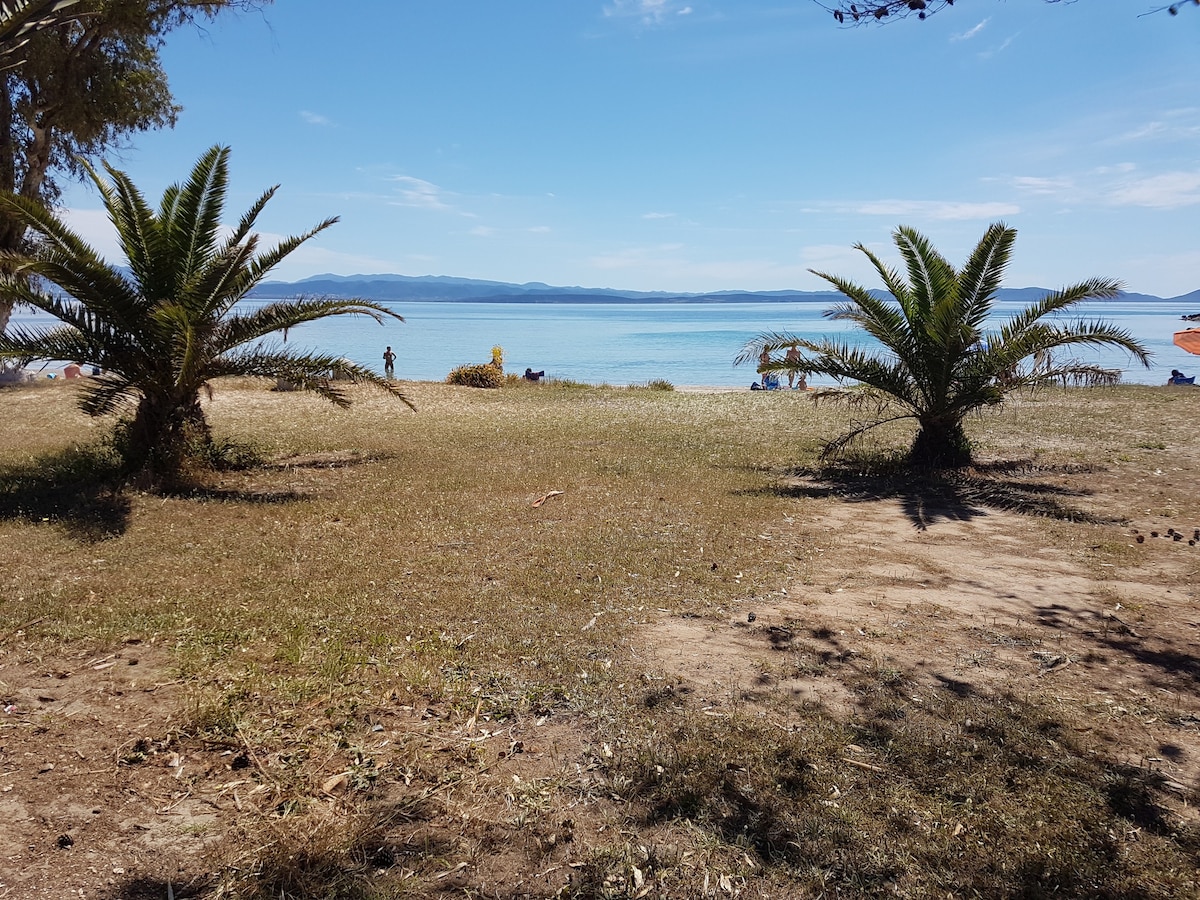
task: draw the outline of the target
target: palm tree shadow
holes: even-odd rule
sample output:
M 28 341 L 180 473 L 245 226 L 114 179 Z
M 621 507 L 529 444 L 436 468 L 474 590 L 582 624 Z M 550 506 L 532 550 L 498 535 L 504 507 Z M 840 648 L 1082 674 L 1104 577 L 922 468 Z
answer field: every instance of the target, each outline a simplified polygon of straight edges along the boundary
M 71 448 L 39 457 L 31 463 L 0 467 L 0 521 L 21 521 L 31 524 L 54 523 L 80 543 L 97 543 L 124 535 L 131 523 L 132 497 L 129 483 L 116 456 L 102 446 Z M 292 490 L 261 490 L 215 487 L 199 483 L 181 483 L 171 486 L 159 486 L 155 489 L 162 496 L 203 501 L 260 504 L 284 504 L 312 499 L 308 493 Z M 334 464 L 326 462 L 312 463 L 316 468 L 352 465 L 358 461 L 341 461 Z
M 98 543 L 124 534 L 130 524 L 131 500 L 124 488 L 116 461 L 95 448 L 73 448 L 41 457 L 30 466 L 0 468 L 0 521 L 23 521 L 35 524 L 49 522 L 57 524 L 82 543 Z
M 786 473 L 786 480 L 771 489 L 781 496 L 818 498 L 835 497 L 852 503 L 896 499 L 914 528 L 922 531 L 939 522 L 968 521 L 987 514 L 988 509 L 1094 524 L 1124 524 L 1124 519 L 1092 513 L 1071 501 L 1091 496 L 1093 491 L 1040 481 L 1041 475 L 1084 474 L 1089 469 L 1078 466 L 1038 466 L 1029 461 L 1005 461 L 976 465 L 967 469 L 913 470 L 899 464 L 843 463 L 793 469 Z

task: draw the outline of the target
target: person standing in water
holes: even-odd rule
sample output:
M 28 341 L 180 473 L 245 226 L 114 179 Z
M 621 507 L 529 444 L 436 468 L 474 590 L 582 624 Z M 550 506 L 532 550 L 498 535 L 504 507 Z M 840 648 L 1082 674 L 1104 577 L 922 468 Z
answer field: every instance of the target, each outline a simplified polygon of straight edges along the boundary
M 387 346 L 383 355 L 383 359 L 385 364 L 385 375 L 388 377 L 394 377 L 394 363 L 396 356 L 391 347 Z

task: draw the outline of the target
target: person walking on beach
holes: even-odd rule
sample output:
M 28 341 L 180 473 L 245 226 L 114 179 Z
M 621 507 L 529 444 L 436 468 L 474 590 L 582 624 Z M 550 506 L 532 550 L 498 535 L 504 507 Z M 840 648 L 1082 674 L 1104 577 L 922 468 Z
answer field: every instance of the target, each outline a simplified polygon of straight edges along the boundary
M 785 356 L 785 361 L 788 365 L 799 363 L 801 359 L 801 355 L 798 349 L 798 345 L 793 344 L 788 350 Z M 788 373 L 789 389 L 795 390 L 796 386 L 795 382 L 797 375 L 796 369 L 789 369 Z M 806 389 L 806 377 L 801 375 L 801 389 Z
M 383 355 L 383 359 L 385 364 L 385 375 L 388 377 L 394 377 L 394 363 L 396 356 L 391 347 L 387 346 Z

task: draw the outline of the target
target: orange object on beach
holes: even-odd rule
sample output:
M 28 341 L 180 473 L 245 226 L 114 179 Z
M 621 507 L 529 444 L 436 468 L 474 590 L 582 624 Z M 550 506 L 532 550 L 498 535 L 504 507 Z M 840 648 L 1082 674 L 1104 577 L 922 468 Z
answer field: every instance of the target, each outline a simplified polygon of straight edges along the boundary
M 1200 328 L 1194 328 L 1174 333 L 1174 344 L 1192 354 L 1200 355 Z

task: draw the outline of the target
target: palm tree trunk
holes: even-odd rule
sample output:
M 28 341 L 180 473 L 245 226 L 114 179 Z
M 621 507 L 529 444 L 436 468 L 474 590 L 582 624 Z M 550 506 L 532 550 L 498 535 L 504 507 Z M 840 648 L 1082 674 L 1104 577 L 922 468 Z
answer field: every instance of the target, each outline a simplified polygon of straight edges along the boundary
M 126 427 L 121 449 L 127 471 L 146 474 L 156 481 L 171 482 L 180 475 L 188 459 L 205 455 L 212 445 L 211 430 L 201 407 L 198 394 L 181 400 L 174 397 L 149 395 L 142 398 L 133 419 Z
M 909 458 L 913 465 L 923 468 L 955 468 L 968 465 L 972 462 L 971 446 L 960 419 L 950 420 L 938 418 L 920 418 L 919 429 L 910 449 Z

